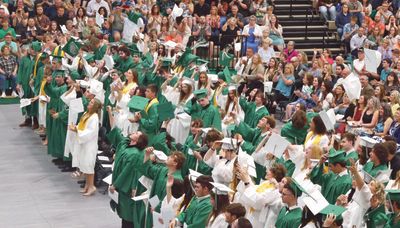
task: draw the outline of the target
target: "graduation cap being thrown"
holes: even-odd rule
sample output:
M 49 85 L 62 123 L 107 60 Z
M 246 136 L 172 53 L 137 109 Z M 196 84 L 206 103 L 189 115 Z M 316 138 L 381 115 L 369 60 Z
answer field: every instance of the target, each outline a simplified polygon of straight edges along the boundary
M 158 116 L 159 121 L 164 121 L 169 119 L 173 119 L 175 117 L 174 113 L 175 109 L 174 105 L 170 102 L 166 102 L 161 104 L 160 104 L 157 106 Z
M 62 49 L 64 52 L 73 57 L 76 57 L 79 53 L 80 47 L 81 49 L 81 44 L 74 39 L 72 38 L 70 38 L 67 43 Z
M 149 99 L 144 97 L 138 96 L 132 96 L 131 100 L 129 101 L 128 106 L 129 108 L 134 110 L 135 111 L 143 111 L 147 105 L 149 101 Z

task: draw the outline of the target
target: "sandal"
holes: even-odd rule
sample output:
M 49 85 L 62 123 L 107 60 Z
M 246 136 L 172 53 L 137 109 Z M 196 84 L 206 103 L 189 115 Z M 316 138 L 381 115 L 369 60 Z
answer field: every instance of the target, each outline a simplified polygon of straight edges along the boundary
M 82 174 L 80 173 L 82 172 L 76 171 L 71 173 L 71 177 L 76 178 L 80 177 Z

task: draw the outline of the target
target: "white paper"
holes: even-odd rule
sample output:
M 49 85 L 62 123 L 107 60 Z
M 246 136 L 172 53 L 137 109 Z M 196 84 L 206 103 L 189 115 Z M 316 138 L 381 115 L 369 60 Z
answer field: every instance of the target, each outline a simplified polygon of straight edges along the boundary
M 390 176 L 392 171 L 392 169 L 389 169 L 385 170 L 381 170 L 377 172 L 377 174 L 375 178 L 378 182 L 382 183 L 386 183 L 390 180 Z
M 112 164 L 102 164 L 102 167 L 107 168 L 112 168 Z
M 132 200 L 137 201 L 145 200 L 149 198 L 149 194 L 145 194 L 137 196 L 131 198 Z
M 365 61 L 364 59 L 366 70 L 373 73 L 377 73 L 377 69 L 379 66 L 381 62 L 381 58 L 382 56 L 380 52 L 374 50 L 368 49 L 364 49 L 365 57 Z
M 153 180 L 152 180 L 149 178 L 145 176 L 141 176 L 139 179 L 139 181 L 145 188 L 149 190 L 150 189 L 151 189 L 153 184 Z
M 190 155 L 194 155 L 192 149 L 188 148 L 188 154 Z
M 163 209 L 162 212 L 161 216 L 162 216 L 163 221 L 165 221 L 169 222 L 175 218 L 176 214 L 176 213 L 172 207 L 168 205 L 168 206 Z
M 235 43 L 234 48 L 236 52 L 242 51 L 241 50 L 241 43 Z
M 48 102 L 47 97 L 44 95 L 40 95 L 39 98 L 40 101 Z
M 335 129 L 334 126 L 336 122 L 336 118 L 333 109 L 329 109 L 328 111 L 321 110 L 323 111 L 319 112 L 319 116 L 320 116 L 328 132 Z
M 98 159 L 102 161 L 110 161 L 108 157 L 104 156 L 97 156 Z
M 264 84 L 264 92 L 269 93 L 267 94 L 271 93 L 273 86 L 273 82 L 269 81 L 265 81 Z
M 68 31 L 65 25 L 60 25 L 61 31 L 64 33 L 62 34 L 67 34 L 68 32 Z
M 77 98 L 70 101 L 69 109 L 72 111 L 70 112 L 76 113 L 80 113 L 84 111 L 83 103 L 82 102 L 82 98 Z
M 98 150 L 97 154 L 103 153 L 103 151 Z
M 164 45 L 166 48 L 173 49 L 177 46 L 177 43 L 176 43 L 172 41 L 168 41 L 164 43 Z
M 361 84 L 359 78 L 352 73 L 349 75 L 344 79 L 343 78 L 342 85 L 343 85 L 348 96 L 351 101 L 357 99 L 359 99 L 361 92 Z
M 153 153 L 159 160 L 163 162 L 167 161 L 168 157 L 163 151 L 155 150 L 154 149 Z
M 97 12 L 96 11 L 96 16 L 95 21 L 96 19 L 96 23 L 101 29 L 102 27 L 103 22 L 104 24 L 104 17 Z
M 311 197 L 308 195 L 302 197 L 303 202 L 304 202 L 313 214 L 317 214 L 329 205 L 329 203 L 325 198 L 320 191 L 316 190 L 309 194 L 313 197 Z
M 345 115 L 340 114 L 336 114 L 335 117 L 336 121 L 342 120 L 344 116 Z
M 119 195 L 117 191 L 114 191 L 114 193 L 112 193 L 109 191 L 108 190 L 108 195 L 112 200 L 118 204 L 119 203 L 118 200 L 118 195 Z
M 22 98 L 21 100 L 20 98 L 20 108 L 21 108 L 31 105 L 31 99 L 29 98 L 25 98 L 27 99 Z
M 18 92 L 19 97 L 22 98 L 23 98 L 24 94 L 24 91 L 22 87 L 21 87 Z
M 288 146 L 290 145 L 290 142 L 286 140 L 286 139 L 275 133 L 273 133 L 270 137 L 266 144 L 264 148 L 268 153 L 272 153 L 275 157 L 279 158 L 282 157 L 283 154 L 287 147 Z
M 76 81 L 80 86 L 80 87 L 84 88 L 88 88 L 90 85 L 88 81 L 82 80 L 76 80 Z
M 105 61 L 105 65 L 109 70 L 113 69 L 115 63 L 112 57 L 113 56 L 107 55 L 105 55 L 103 59 Z
M 103 177 L 103 181 L 109 185 L 113 184 L 112 183 L 112 174 L 110 174 L 110 175 L 104 178 Z
M 176 20 L 176 18 L 182 16 L 183 12 L 183 9 L 178 7 L 176 4 L 175 4 L 173 8 L 172 13 L 171 13 L 174 20 Z
M 152 208 L 155 209 L 158 205 L 160 202 L 160 201 L 157 195 L 153 196 L 153 197 L 149 199 L 149 202 Z

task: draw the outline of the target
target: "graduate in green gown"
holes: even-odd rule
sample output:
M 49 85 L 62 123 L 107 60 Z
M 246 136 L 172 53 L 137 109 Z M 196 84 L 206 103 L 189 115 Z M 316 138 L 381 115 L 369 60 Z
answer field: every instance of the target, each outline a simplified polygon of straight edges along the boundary
M 212 168 L 207 165 L 203 160 L 203 158 L 207 151 L 211 147 L 215 141 L 224 139 L 220 132 L 214 129 L 209 130 L 208 132 L 204 132 L 201 130 L 202 124 L 201 120 L 194 120 L 191 124 L 191 135 L 189 135 L 185 142 L 182 150 L 186 158 L 185 162 L 182 168 L 182 175 L 185 176 L 189 174 L 189 169 L 196 171 L 205 175 L 211 175 Z
M 308 121 L 307 120 L 306 113 L 302 110 L 297 110 L 293 115 L 290 122 L 284 124 L 281 130 L 281 136 L 286 138 L 289 142 L 295 145 L 303 145 L 310 126 Z
M 181 168 L 185 160 L 184 155 L 180 152 L 174 152 L 169 155 L 164 165 L 157 164 L 153 164 L 151 160 L 150 161 L 150 156 L 154 149 L 150 147 L 146 148 L 146 152 L 143 160 L 143 164 L 140 168 L 143 175 L 153 180 L 153 183 L 149 197 L 150 198 L 157 196 L 160 201 L 161 202 L 166 195 L 166 190 L 165 186 L 168 179 L 168 175 L 174 176 L 174 179 L 183 180 L 181 173 Z M 155 210 L 156 212 L 160 212 L 160 204 L 155 208 L 148 208 L 146 219 L 146 228 L 149 228 L 153 226 L 151 210 Z
M 23 91 L 24 95 L 22 98 L 33 98 L 34 94 L 29 84 L 31 76 L 32 76 L 35 63 L 36 55 L 41 52 L 41 47 L 42 47 L 40 42 L 34 41 L 36 42 L 32 42 L 31 48 L 28 51 L 27 55 L 21 58 L 18 69 L 16 81 L 19 89 Z M 33 105 L 29 105 L 21 109 L 22 113 L 25 117 L 25 122 L 19 126 L 32 126 L 32 119 L 35 115 L 34 108 L 33 110 Z
M 239 100 L 239 103 L 245 114 L 244 122 L 248 124 L 251 127 L 256 127 L 259 120 L 263 117 L 270 114 L 269 113 L 265 106 L 265 104 L 266 100 L 262 91 L 257 91 L 257 89 L 253 89 L 253 91 L 251 91 L 250 96 L 254 96 L 254 101 L 248 102 L 245 97 L 242 96 Z
M 351 189 L 352 185 L 352 179 L 347 170 L 346 165 L 346 157 L 344 151 L 337 151 L 332 148 L 329 152 L 329 159 L 328 157 L 330 171 L 325 174 L 323 173 L 324 169 L 324 164 L 326 160 L 326 156 L 322 156 L 320 160 L 318 165 L 311 171 L 310 178 L 313 183 L 321 185 L 322 188 L 321 191 L 323 195 L 327 200 L 331 204 L 335 204 L 338 196 L 345 194 Z
M 242 150 L 251 155 L 254 153 L 260 153 L 261 148 L 265 145 L 274 128 L 276 124 L 275 119 L 270 116 L 265 116 L 260 119 L 258 123 L 256 128 L 252 128 L 244 122 L 241 123 L 236 127 L 235 132 L 239 135 L 235 137 L 240 137 L 239 141 L 241 141 L 241 146 Z M 264 165 L 265 159 L 265 154 L 257 156 L 259 154 L 255 154 L 254 159 L 255 157 L 256 172 L 257 174 L 256 183 L 260 182 L 261 178 L 264 178 L 266 173 L 266 169 Z
M 390 206 L 389 211 L 390 209 L 390 214 L 389 212 L 388 217 L 386 225 L 385 224 L 384 228 L 400 228 L 400 190 L 387 190 L 386 198 L 388 199 Z
M 198 90 L 194 91 L 194 95 L 196 96 L 197 102 L 193 103 L 194 99 L 192 102 L 191 106 L 186 109 L 187 113 L 192 116 L 193 119 L 201 119 L 203 122 L 203 126 L 206 128 L 212 127 L 218 129 L 220 132 L 222 127 L 221 124 L 221 117 L 219 112 L 217 108 L 212 105 L 211 104 L 207 97 L 207 90 L 205 89 L 200 89 L 202 90 Z
M 47 130 L 48 144 L 48 153 L 54 157 L 61 160 L 64 156 L 64 151 L 66 135 L 67 131 L 68 120 L 67 118 L 63 118 L 58 114 L 65 110 L 65 106 L 64 102 L 60 99 L 61 95 L 67 91 L 67 87 L 64 82 L 65 71 L 61 70 L 55 70 L 52 75 L 46 75 L 46 83 L 43 89 L 50 98 L 50 101 L 47 106 L 48 113 L 47 111 L 46 121 L 48 120 Z
M 184 227 L 193 228 L 202 228 L 206 227 L 208 218 L 211 212 L 213 207 L 210 201 L 210 193 L 214 186 L 210 183 L 214 181 L 211 176 L 202 175 L 197 177 L 194 185 L 195 193 L 188 206 L 185 210 L 178 215 L 176 219 L 171 222 L 170 227 L 175 227 L 175 224 L 180 224 Z
M 110 187 L 110 192 L 118 191 L 117 213 L 123 221 L 124 224 L 130 224 L 134 227 L 144 227 L 145 207 L 142 201 L 135 201 L 130 199 L 136 195 L 141 195 L 146 189 L 140 184 L 139 179 L 142 175 L 139 168 L 142 164 L 144 156 L 144 149 L 147 145 L 148 140 L 146 135 L 139 131 L 131 134 L 129 138 L 123 137 L 120 129 L 116 127 L 111 130 L 107 136 L 112 145 L 116 146 L 116 150 L 114 162 L 114 167 L 112 175 L 112 184 Z
M 35 97 L 35 101 L 31 104 L 32 108 L 32 113 L 34 116 L 34 121 L 36 121 L 37 122 L 33 125 L 38 124 L 39 106 L 39 102 L 41 102 L 42 101 L 38 101 L 40 95 L 45 95 L 44 90 L 43 92 L 42 84 L 44 84 L 43 78 L 45 65 L 49 64 L 49 55 L 45 52 L 41 53 L 39 53 L 36 57 L 33 69 L 33 73 L 31 78 L 30 83 L 31 88 L 33 88 L 33 92 Z
M 375 178 L 378 175 L 379 171 L 384 171 L 388 169 L 387 164 L 386 166 L 388 159 L 388 151 L 386 147 L 382 144 L 380 143 L 376 143 L 378 144 L 375 144 L 372 150 L 369 155 L 370 155 L 370 161 L 366 163 L 363 167 L 363 170 L 373 177 Z
M 300 188 L 294 180 L 290 178 L 286 178 L 288 179 L 288 183 L 283 186 L 282 193 L 282 203 L 287 204 L 287 207 L 282 207 L 279 213 L 275 224 L 276 228 L 298 228 L 301 223 L 302 215 L 302 209 L 297 204 L 298 197 L 302 195 Z
M 158 90 L 157 86 L 152 84 L 152 85 L 147 86 L 145 94 L 147 99 L 149 99 L 149 103 L 145 107 L 144 111 L 135 113 L 134 120 L 135 121 L 139 123 L 139 129 L 145 133 L 150 138 L 154 137 L 159 131 L 161 124 L 158 119 L 157 107 L 159 103 L 157 98 L 156 97 Z
M 114 68 L 122 73 L 124 73 L 130 69 L 132 69 L 134 66 L 133 60 L 131 56 L 130 57 L 130 52 L 128 48 L 124 46 L 123 46 L 118 49 L 118 51 L 119 53 L 114 55 L 113 58 L 113 59 L 115 63 Z

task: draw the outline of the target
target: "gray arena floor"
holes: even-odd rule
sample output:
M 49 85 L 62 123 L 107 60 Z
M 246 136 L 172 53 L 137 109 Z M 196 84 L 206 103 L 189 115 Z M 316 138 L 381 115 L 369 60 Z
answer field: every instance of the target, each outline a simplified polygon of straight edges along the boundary
M 0 227 L 36 227 L 41 228 L 52 227 L 59 228 L 64 227 L 73 228 L 77 227 L 99 228 L 104 227 L 111 228 L 120 226 L 120 219 L 109 210 L 108 196 L 97 193 L 91 197 L 85 197 L 81 196 L 76 180 L 70 177 L 70 173 L 61 173 L 57 167 L 51 162 L 51 157 L 47 155 L 46 147 L 42 146 L 40 138 L 30 129 L 17 127 L 23 118 L 20 113 L 18 105 L 0 105 Z

